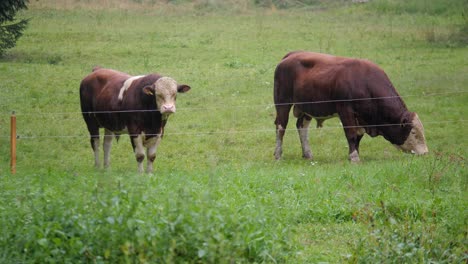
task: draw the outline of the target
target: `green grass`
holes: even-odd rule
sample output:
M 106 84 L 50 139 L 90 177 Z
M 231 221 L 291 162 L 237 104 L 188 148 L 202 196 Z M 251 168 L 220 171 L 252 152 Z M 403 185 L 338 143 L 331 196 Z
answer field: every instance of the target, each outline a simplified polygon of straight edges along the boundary
M 450 11 L 418 12 L 393 12 L 378 7 L 390 1 L 339 7 L 278 10 L 239 5 L 237 9 L 206 7 L 207 2 L 163 4 L 155 2 L 123 1 L 125 8 L 104 8 L 82 1 L 55 6 L 43 1 L 33 3 L 22 16 L 31 18 L 30 25 L 16 46 L 0 59 L 0 147 L 0 263 L 244 263 L 248 262 L 289 263 L 347 262 L 352 263 L 461 263 L 467 260 L 467 163 L 466 118 L 468 106 L 467 47 L 451 38 L 465 21 L 460 13 Z M 301 159 L 299 140 L 292 119 L 285 137 L 283 161 L 273 160 L 275 140 L 272 89 L 274 67 L 286 52 L 298 49 L 371 59 L 384 68 L 411 111 L 417 111 L 424 124 L 430 153 L 422 158 L 402 154 L 382 138 L 365 137 L 360 147 L 362 164 L 354 165 L 347 162 L 347 143 L 337 118 L 327 121 L 322 129 L 311 129 L 310 139 L 315 158 L 313 162 Z M 128 137 L 124 135 L 113 147 L 110 170 L 95 170 L 85 124 L 80 114 L 78 89 L 80 81 L 96 64 L 135 74 L 161 72 L 193 87 L 190 92 L 178 97 L 178 112 L 170 118 L 155 163 L 155 175 L 139 174 Z M 18 114 L 18 174 L 9 173 L 9 115 L 12 110 Z

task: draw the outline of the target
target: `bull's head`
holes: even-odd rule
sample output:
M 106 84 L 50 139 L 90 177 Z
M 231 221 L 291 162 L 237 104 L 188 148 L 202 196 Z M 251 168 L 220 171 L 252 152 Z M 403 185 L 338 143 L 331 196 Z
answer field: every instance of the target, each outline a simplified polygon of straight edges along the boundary
M 157 109 L 166 119 L 170 114 L 175 113 L 176 109 L 176 101 L 177 93 L 184 93 L 190 90 L 192 88 L 187 85 L 178 85 L 175 80 L 169 77 L 161 77 L 153 84 L 149 86 L 144 87 L 143 90 L 145 94 L 153 96 L 154 95 L 156 101 Z
M 405 121 L 411 124 L 412 128 L 405 142 L 401 145 L 394 145 L 399 149 L 407 153 L 410 153 L 420 155 L 428 153 L 428 148 L 426 144 L 426 140 L 424 134 L 424 128 L 421 121 L 416 113 L 414 113 L 412 120 Z M 407 123 L 402 125 L 408 125 Z

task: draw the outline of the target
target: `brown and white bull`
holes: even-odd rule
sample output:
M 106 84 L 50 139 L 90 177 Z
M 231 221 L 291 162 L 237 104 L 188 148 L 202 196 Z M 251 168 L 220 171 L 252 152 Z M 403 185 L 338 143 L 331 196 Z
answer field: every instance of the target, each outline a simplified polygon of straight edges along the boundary
M 308 128 L 312 118 L 317 119 L 317 127 L 321 126 L 324 120 L 336 116 L 340 118 L 349 145 L 349 160 L 353 162 L 359 162 L 359 143 L 365 133 L 373 137 L 380 135 L 406 153 L 423 154 L 428 152 L 422 124 L 417 114 L 409 111 L 387 76 L 384 71 L 372 62 L 365 60 L 333 56 L 319 53 L 296 51 L 286 55 L 276 67 L 274 79 L 274 100 L 277 115 L 275 119 L 277 139 L 274 155 L 276 159 L 281 159 L 283 138 L 288 122 L 290 109 L 294 106 L 293 112 L 297 120 L 296 126 L 298 130 L 304 158 L 311 159 L 312 155 L 308 138 Z
M 152 172 L 157 148 L 163 136 L 166 123 L 169 116 L 176 111 L 176 99 L 177 93 L 184 93 L 191 89 L 188 85 L 178 85 L 174 79 L 156 74 L 133 76 L 115 70 L 96 67 L 93 72 L 83 79 L 80 86 L 80 101 L 84 119 L 91 137 L 91 146 L 94 152 L 95 166 L 100 168 L 99 153 L 100 138 L 99 129 L 104 128 L 105 132 L 103 145 L 104 151 L 104 166 L 108 167 L 110 163 L 110 152 L 112 140 L 116 135 L 117 140 L 120 134 L 125 133 L 129 134 L 137 162 L 139 171 L 143 173 L 143 161 L 145 157 L 145 146 L 147 159 L 147 172 Z

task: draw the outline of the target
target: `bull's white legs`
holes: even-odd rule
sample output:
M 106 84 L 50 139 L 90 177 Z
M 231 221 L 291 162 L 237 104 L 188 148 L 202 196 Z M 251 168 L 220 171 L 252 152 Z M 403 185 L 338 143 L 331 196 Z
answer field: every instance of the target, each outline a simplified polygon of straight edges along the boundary
M 110 152 L 112 144 L 112 140 L 114 136 L 114 134 L 110 131 L 106 129 L 105 131 L 103 147 L 104 149 L 104 167 L 107 168 L 109 167 L 110 163 Z
M 95 163 L 95 167 L 98 168 L 100 167 L 99 152 L 99 150 L 100 140 L 98 135 L 97 137 L 93 137 L 91 138 L 92 146 L 94 153 Z
M 283 139 L 285 132 L 285 130 L 281 125 L 277 125 L 276 134 L 276 146 L 274 154 L 276 160 L 278 160 L 281 158 L 282 154 L 282 147 Z
M 156 157 L 156 151 L 161 141 L 161 134 L 159 134 L 146 140 L 145 140 L 144 132 L 136 137 L 131 138 L 132 143 L 134 148 L 135 157 L 137 161 L 138 165 L 138 170 L 140 173 L 144 172 L 143 160 L 145 159 L 145 149 L 146 147 L 147 165 L 146 171 L 149 173 L 153 172 L 153 163 Z M 104 167 L 108 168 L 110 164 L 110 153 L 112 145 L 112 141 L 115 135 L 112 131 L 106 129 L 105 132 L 103 145 L 104 151 Z M 95 167 L 98 168 L 101 166 L 99 156 L 100 144 L 100 140 L 99 136 L 95 136 L 91 138 L 91 142 L 94 153 L 95 161 Z
M 153 163 L 156 157 L 156 151 L 161 141 L 161 137 L 160 135 L 151 138 L 147 140 L 143 139 L 146 137 L 142 134 L 133 139 L 134 148 L 135 152 L 135 156 L 138 163 L 138 170 L 140 173 L 144 172 L 143 163 L 145 156 L 145 148 L 146 146 L 147 163 L 147 167 L 146 172 L 150 173 L 153 172 Z
M 144 170 L 143 167 L 143 162 L 145 155 L 143 144 L 143 135 L 138 135 L 138 136 L 132 139 L 133 140 L 135 156 L 138 164 L 138 170 L 141 174 Z
M 303 157 L 307 159 L 312 159 L 312 153 L 310 148 L 309 139 L 309 126 L 311 122 L 311 120 L 306 120 L 308 119 L 304 118 L 302 120 L 302 125 L 298 126 L 298 132 L 301 144 L 302 149 Z
M 359 155 L 357 150 L 355 150 L 349 154 L 349 160 L 353 163 L 359 163 L 360 161 Z
M 145 143 L 146 148 L 147 146 L 147 170 L 145 170 L 149 173 L 152 173 L 153 171 L 153 163 L 156 157 L 156 151 L 161 141 L 161 137 L 159 134 L 158 136 L 150 138 Z

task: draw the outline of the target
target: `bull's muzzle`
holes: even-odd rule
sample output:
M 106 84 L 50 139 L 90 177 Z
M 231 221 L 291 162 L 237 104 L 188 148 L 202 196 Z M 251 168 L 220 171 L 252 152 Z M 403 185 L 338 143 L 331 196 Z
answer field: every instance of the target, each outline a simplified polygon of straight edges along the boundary
M 394 145 L 396 148 L 404 152 L 405 153 L 413 154 L 418 155 L 424 155 L 428 153 L 429 152 L 427 147 L 426 145 L 415 147 L 417 148 L 406 148 L 405 146 L 401 145 Z
M 428 153 L 428 149 L 426 141 L 424 134 L 424 129 L 422 124 L 417 114 L 415 114 L 412 123 L 412 128 L 408 136 L 408 137 L 402 145 L 397 145 L 397 148 L 407 153 L 419 155 L 423 155 Z
M 168 114 L 175 113 L 176 107 L 175 109 L 175 105 L 163 105 L 161 108 L 161 113 L 164 114 Z

